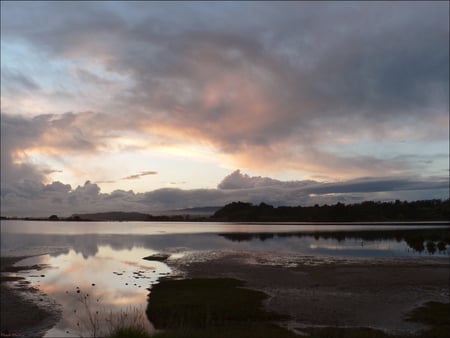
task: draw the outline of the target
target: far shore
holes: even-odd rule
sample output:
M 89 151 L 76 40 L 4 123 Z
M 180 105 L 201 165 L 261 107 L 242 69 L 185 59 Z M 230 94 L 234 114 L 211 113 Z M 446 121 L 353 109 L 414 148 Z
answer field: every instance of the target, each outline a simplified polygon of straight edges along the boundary
M 1 214 L 1 219 L 17 219 L 43 221 L 137 221 L 176 222 L 180 221 L 189 222 L 266 222 L 331 223 L 350 223 L 363 224 L 367 222 L 373 224 L 389 222 L 398 225 L 408 222 L 419 222 L 423 224 L 438 221 L 448 222 L 449 216 L 449 199 L 445 200 L 432 199 L 434 200 L 382 202 L 378 201 L 366 201 L 354 204 L 348 204 L 338 203 L 333 205 L 295 206 L 273 206 L 262 202 L 258 205 L 245 202 L 233 202 L 221 207 L 200 207 L 185 209 L 160 211 L 153 214 L 131 211 L 126 212 L 120 211 L 114 211 L 72 214 L 68 217 L 60 217 L 56 213 L 46 217 L 7 217 Z
M 370 225 L 375 226 L 379 225 L 406 226 L 410 225 L 425 226 L 439 226 L 450 225 L 450 221 L 446 220 L 432 220 L 428 221 L 424 220 L 398 221 L 343 221 L 336 222 L 312 221 L 259 221 L 223 221 L 204 217 L 198 218 L 181 215 L 179 217 L 171 216 L 167 216 L 155 217 L 155 219 L 144 220 L 122 219 L 100 219 L 96 220 L 92 219 L 85 219 L 79 218 L 75 219 L 70 217 L 65 218 L 51 219 L 44 217 L 8 217 L 2 216 L 0 221 L 17 221 L 56 222 L 98 222 L 102 223 L 111 222 L 133 222 L 152 223 L 165 222 L 196 223 L 200 222 L 217 223 L 221 223 L 254 224 L 265 224 L 282 225 L 286 224 L 299 225 L 352 225 Z

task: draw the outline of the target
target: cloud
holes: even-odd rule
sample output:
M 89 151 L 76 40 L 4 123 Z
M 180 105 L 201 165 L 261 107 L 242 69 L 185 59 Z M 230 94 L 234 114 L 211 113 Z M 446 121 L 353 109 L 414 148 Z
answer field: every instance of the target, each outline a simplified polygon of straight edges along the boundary
M 135 124 L 139 123 L 118 118 L 113 120 L 108 119 L 104 114 L 91 112 L 71 113 L 71 112 L 58 115 L 48 114 L 29 117 L 9 114 L 2 111 L 1 120 L 1 166 L 2 184 L 7 185 L 13 182 L 29 179 L 40 182 L 46 182 L 50 174 L 63 171 L 58 168 L 50 168 L 44 163 L 40 163 L 33 160 L 33 156 L 39 155 L 56 158 L 61 162 L 63 156 L 76 155 L 91 155 L 116 150 L 119 145 L 116 141 L 125 132 L 135 129 Z M 129 179 L 138 178 L 142 176 L 157 174 L 153 171 L 147 171 L 121 179 Z M 72 167 L 83 166 L 83 163 L 72 163 Z
M 156 175 L 159 174 L 155 171 L 146 171 L 136 174 L 132 174 L 134 175 L 127 176 L 121 179 L 122 180 L 131 180 L 138 179 L 144 176 L 152 175 Z
M 233 201 L 244 201 L 258 204 L 263 202 L 275 205 L 297 205 L 330 204 L 339 202 L 354 203 L 369 199 L 380 200 L 435 198 L 449 198 L 449 178 L 422 179 L 412 178 L 364 178 L 336 183 L 322 183 L 315 181 L 282 181 L 260 176 L 253 177 L 236 170 L 221 181 L 216 189 L 197 189 L 187 190 L 170 188 L 158 189 L 143 193 L 136 193 L 132 191 L 117 190 L 110 193 L 101 193 L 99 185 L 87 181 L 84 185 L 73 188 L 69 185 L 58 182 L 43 184 L 28 180 L 1 187 L 1 195 L 2 215 L 17 216 L 48 216 L 54 213 L 64 217 L 76 213 L 116 211 L 134 211 L 148 213 L 204 206 L 222 206 Z
M 243 173 L 239 170 L 237 170 L 232 173 L 228 175 L 219 183 L 218 188 L 223 190 L 244 189 L 249 189 L 270 187 L 287 188 L 285 189 L 294 188 L 306 188 L 304 187 L 319 184 L 314 181 L 297 181 L 285 182 L 267 177 L 255 176 L 252 177 L 248 175 Z
M 32 155 L 44 155 L 58 160 L 70 154 L 89 155 L 152 147 L 158 143 L 182 148 L 189 143 L 213 148 L 225 166 L 276 172 L 284 170 L 298 172 L 299 176 L 348 181 L 357 177 L 427 177 L 437 170 L 447 169 L 435 163 L 448 157 L 449 57 L 448 2 L 438 2 L 346 4 L 296 2 L 279 4 L 265 3 L 243 4 L 223 2 L 208 6 L 198 3 L 171 4 L 167 3 L 24 3 L 4 2 L 1 13 L 2 48 L 2 100 L 9 111 L 2 111 L 2 184 L 26 181 L 48 182 L 48 170 L 59 170 L 37 160 Z M 250 188 L 274 189 L 278 183 L 262 178 L 254 178 L 250 181 L 236 175 L 221 183 L 226 191 L 245 183 Z M 418 142 L 429 146 L 419 152 L 411 145 Z M 372 151 L 380 144 L 385 146 L 382 154 Z M 45 72 L 38 72 L 45 60 Z M 124 143 L 123 138 L 129 138 L 134 142 Z M 128 179 L 141 177 L 137 173 Z

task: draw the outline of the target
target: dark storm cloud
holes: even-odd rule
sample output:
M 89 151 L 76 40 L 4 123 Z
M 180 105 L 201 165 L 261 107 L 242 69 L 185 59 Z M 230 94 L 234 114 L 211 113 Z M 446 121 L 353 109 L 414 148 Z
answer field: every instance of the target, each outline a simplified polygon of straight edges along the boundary
M 297 181 L 282 181 L 273 179 L 268 177 L 254 176 L 252 177 L 246 174 L 241 173 L 239 169 L 224 178 L 218 185 L 218 189 L 223 190 L 255 189 L 272 187 L 287 190 L 294 190 L 301 191 L 305 194 L 319 194 L 365 192 L 385 192 L 411 190 L 448 189 L 449 179 L 441 178 L 437 178 L 425 180 L 418 178 L 407 178 L 403 177 L 397 178 L 376 178 L 372 177 L 368 178 L 363 178 L 334 183 L 323 183 L 311 180 Z

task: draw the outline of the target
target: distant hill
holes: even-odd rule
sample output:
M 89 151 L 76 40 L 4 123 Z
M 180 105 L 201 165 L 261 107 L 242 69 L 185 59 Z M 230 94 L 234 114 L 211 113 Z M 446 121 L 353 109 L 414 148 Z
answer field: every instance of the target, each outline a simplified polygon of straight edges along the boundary
M 87 220 L 96 221 L 146 221 L 151 219 L 153 215 L 136 212 L 103 212 L 101 213 L 97 213 L 75 214 L 71 217 L 74 219 Z
M 213 215 L 213 214 L 222 207 L 200 207 L 198 208 L 194 208 L 166 211 L 155 214 L 148 214 L 136 212 L 123 212 L 119 211 L 95 213 L 75 214 L 71 216 L 68 220 L 81 221 L 83 220 L 88 221 L 184 221 L 193 220 L 200 221 Z
M 217 211 L 223 207 L 221 206 L 208 206 L 206 207 L 201 207 L 191 208 L 172 210 L 163 211 L 159 213 L 155 213 L 155 214 L 168 215 L 181 215 L 202 216 L 211 216 Z

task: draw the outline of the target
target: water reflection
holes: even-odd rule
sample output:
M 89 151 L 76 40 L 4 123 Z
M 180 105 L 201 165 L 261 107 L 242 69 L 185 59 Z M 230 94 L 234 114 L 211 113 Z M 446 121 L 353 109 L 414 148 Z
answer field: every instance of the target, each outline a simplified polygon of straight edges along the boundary
M 314 246 L 314 248 L 324 247 L 321 242 L 333 240 L 339 244 L 334 246 L 335 250 L 348 249 L 355 243 L 360 243 L 361 248 L 359 251 L 366 253 L 362 255 L 368 255 L 368 249 L 375 243 L 382 243 L 391 245 L 385 245 L 385 249 L 389 251 L 391 247 L 402 247 L 397 244 L 405 243 L 408 248 L 414 253 L 420 253 L 425 252 L 431 254 L 449 254 L 450 236 L 449 228 L 426 228 L 424 229 L 404 229 L 377 231 L 378 230 L 342 231 L 312 232 L 278 233 L 222 233 L 218 235 L 233 242 L 251 242 L 257 240 L 264 242 L 277 241 L 281 241 L 286 238 L 293 238 L 302 239 L 313 238 L 319 244 Z
M 86 256 L 71 249 L 66 253 L 54 255 L 45 255 L 34 257 L 21 261 L 19 265 L 48 264 L 51 268 L 45 268 L 37 274 L 32 271 L 22 273 L 43 292 L 47 294 L 61 306 L 62 312 L 62 318 L 56 326 L 46 333 L 46 337 L 61 337 L 92 336 L 95 330 L 106 335 L 111 327 L 110 322 L 114 316 L 122 311 L 135 312 L 144 316 L 148 289 L 152 284 L 156 283 L 160 277 L 169 274 L 170 270 L 166 264 L 155 261 L 146 261 L 141 258 L 149 253 L 147 249 L 139 248 L 117 250 L 109 246 L 99 245 L 93 255 Z M 143 321 L 148 330 L 152 329 L 149 321 Z
M 85 259 L 98 255 L 100 247 L 110 247 L 113 251 L 133 252 L 138 248 L 142 250 L 144 256 L 160 251 L 173 252 L 215 250 L 267 251 L 292 252 L 311 255 L 347 255 L 351 257 L 392 256 L 406 256 L 423 254 L 448 255 L 450 250 L 448 228 L 437 229 L 374 231 L 351 231 L 341 232 L 337 231 L 317 232 L 246 233 L 192 234 L 140 235 L 120 235 L 92 234 L 76 235 L 3 233 L 1 239 L 2 253 L 13 254 L 25 252 L 31 248 L 40 248 L 41 252 L 49 252 L 51 256 L 66 254 L 71 250 Z

